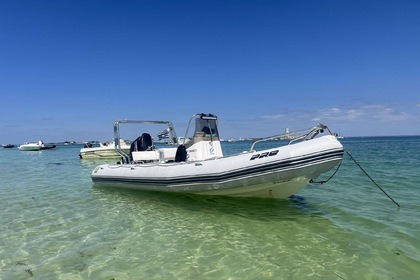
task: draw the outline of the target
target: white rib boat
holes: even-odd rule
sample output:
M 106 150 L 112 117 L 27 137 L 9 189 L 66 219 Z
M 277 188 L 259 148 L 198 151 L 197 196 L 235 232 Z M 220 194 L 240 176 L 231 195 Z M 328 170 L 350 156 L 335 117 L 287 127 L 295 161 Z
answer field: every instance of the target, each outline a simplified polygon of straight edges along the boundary
M 321 124 L 298 135 L 291 133 L 260 139 L 252 144 L 249 151 L 229 156 L 223 156 L 217 125 L 217 116 L 210 114 L 195 114 L 190 121 L 195 120 L 195 129 L 194 134 L 185 145 L 177 143 L 177 137 L 172 122 L 152 121 L 137 121 L 121 120 L 114 123 L 115 143 L 119 142 L 119 125 L 124 123 L 145 123 L 166 124 L 170 133 L 171 141 L 179 146 L 175 148 L 156 148 L 149 134 L 144 133 L 132 143 L 129 155 L 117 146 L 117 150 L 123 159 L 123 164 L 103 164 L 94 169 L 91 176 L 94 184 L 104 187 L 118 187 L 149 191 L 171 192 L 242 197 L 261 197 L 286 198 L 296 193 L 319 176 L 335 167 L 341 162 L 343 155 L 343 148 L 336 136 L 326 126 Z M 288 144 L 268 149 L 258 150 L 254 149 L 260 142 L 265 141 L 286 138 L 291 139 Z
M 116 150 L 115 144 L 114 141 L 110 141 L 112 142 L 101 143 L 100 142 L 99 147 L 94 147 L 89 143 L 85 143 L 85 147 L 80 150 L 79 157 L 85 159 L 105 159 L 120 158 L 121 156 Z M 119 140 L 120 144 L 120 147 L 123 151 L 127 153 L 130 149 L 130 145 L 126 144 L 126 142 L 121 139 Z

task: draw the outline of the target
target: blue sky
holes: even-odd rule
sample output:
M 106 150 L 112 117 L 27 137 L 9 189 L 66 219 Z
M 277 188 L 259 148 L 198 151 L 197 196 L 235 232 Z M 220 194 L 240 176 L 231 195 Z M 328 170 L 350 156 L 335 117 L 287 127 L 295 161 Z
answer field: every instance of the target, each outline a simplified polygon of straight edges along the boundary
M 171 120 L 182 135 L 189 118 L 194 113 L 205 112 L 218 114 L 220 121 L 220 133 L 223 138 L 267 136 L 283 132 L 285 128 L 298 129 L 310 127 L 322 122 L 345 136 L 398 135 L 420 135 L 420 1 L 285 1 L 208 1 L 204 0 L 186 1 L 63 1 L 32 1 L 6 0 L 0 3 L 0 143 L 17 143 L 41 139 L 47 142 L 62 141 L 109 140 L 113 137 L 112 124 L 117 119 Z

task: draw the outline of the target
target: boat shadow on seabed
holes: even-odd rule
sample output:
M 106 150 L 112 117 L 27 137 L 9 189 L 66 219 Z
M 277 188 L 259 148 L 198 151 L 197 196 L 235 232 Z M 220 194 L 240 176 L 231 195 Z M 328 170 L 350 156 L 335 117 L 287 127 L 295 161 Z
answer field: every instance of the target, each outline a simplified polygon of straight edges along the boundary
M 288 220 L 307 215 L 307 212 L 318 212 L 309 209 L 305 199 L 303 196 L 294 195 L 286 199 L 255 198 L 251 197 L 238 198 L 226 196 L 213 196 L 178 193 L 147 191 L 140 191 L 127 189 L 94 187 L 92 190 L 95 195 L 101 197 L 101 201 L 108 203 L 113 207 L 120 202 L 124 204 L 139 205 L 149 205 L 153 204 L 153 208 L 158 208 L 162 211 L 177 211 L 175 209 L 182 211 L 187 211 L 207 213 L 215 213 L 237 215 L 243 218 L 254 220 L 265 220 L 269 221 L 276 220 Z

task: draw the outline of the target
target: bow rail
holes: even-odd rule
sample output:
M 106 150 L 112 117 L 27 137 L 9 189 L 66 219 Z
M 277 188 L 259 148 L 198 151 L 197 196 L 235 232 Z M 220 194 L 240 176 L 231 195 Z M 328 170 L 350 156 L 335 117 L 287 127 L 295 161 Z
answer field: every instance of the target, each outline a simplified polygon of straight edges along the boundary
M 298 141 L 304 141 L 309 140 L 315 138 L 318 134 L 322 133 L 326 130 L 332 135 L 336 137 L 339 136 L 335 133 L 332 133 L 330 129 L 325 125 L 321 123 L 316 126 L 311 128 L 310 128 L 299 130 L 293 132 L 289 132 L 281 134 L 268 137 L 260 138 L 254 141 L 251 146 L 250 148 L 250 152 L 251 152 L 255 151 L 254 146 L 258 143 L 266 141 L 275 140 L 289 140 L 288 146 L 289 145 Z

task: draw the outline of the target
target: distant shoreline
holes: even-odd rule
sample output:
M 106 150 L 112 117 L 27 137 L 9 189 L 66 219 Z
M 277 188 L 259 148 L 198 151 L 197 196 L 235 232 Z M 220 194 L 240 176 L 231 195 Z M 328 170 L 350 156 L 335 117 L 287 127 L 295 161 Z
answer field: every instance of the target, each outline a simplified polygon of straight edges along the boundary
M 339 140 L 351 139 L 364 138 L 362 139 L 371 138 L 413 138 L 420 137 L 420 135 L 390 135 L 386 136 L 342 136 Z M 61 146 L 79 145 L 83 145 L 87 143 L 97 144 L 107 142 L 109 141 L 102 141 L 92 140 L 90 141 L 68 141 L 50 142 L 46 142 L 46 144 L 51 144 Z M 221 142 L 233 143 L 236 142 L 251 142 L 260 139 L 260 138 L 231 138 L 227 139 L 222 139 Z M 8 144 L 16 145 L 20 145 L 19 144 L 9 143 L 4 143 L 0 145 L 2 147 Z M 285 140 L 281 140 L 283 141 L 287 141 L 287 139 Z M 274 140 L 272 141 L 276 141 L 278 140 Z

